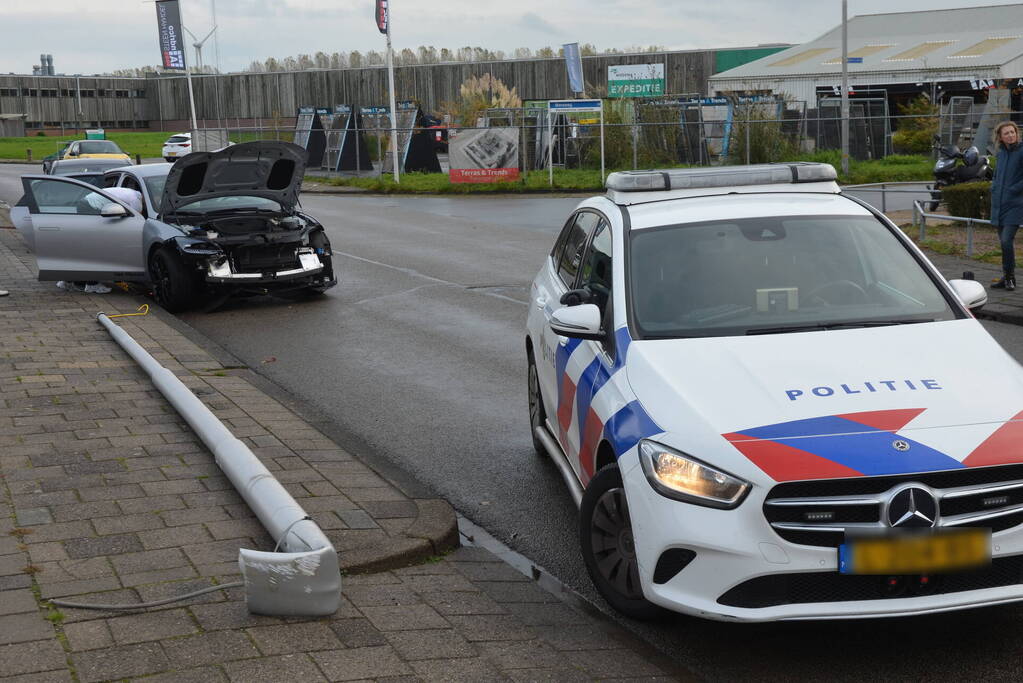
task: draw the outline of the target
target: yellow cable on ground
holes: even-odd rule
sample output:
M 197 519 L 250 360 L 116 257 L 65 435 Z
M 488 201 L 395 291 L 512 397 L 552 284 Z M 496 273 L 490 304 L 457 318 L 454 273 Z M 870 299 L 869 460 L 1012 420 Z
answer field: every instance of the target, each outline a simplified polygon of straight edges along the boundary
M 143 304 L 136 310 L 141 312 L 125 314 L 119 314 L 107 315 L 108 318 L 124 317 L 137 316 L 144 316 L 148 314 L 149 310 L 149 304 Z

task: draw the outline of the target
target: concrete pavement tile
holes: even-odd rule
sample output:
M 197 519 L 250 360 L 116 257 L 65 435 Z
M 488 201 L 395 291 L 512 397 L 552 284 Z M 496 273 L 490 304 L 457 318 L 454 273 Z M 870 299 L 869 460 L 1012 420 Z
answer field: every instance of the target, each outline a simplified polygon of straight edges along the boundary
M 197 571 L 190 566 L 182 566 L 167 569 L 125 574 L 119 576 L 121 583 L 126 587 L 131 587 L 170 581 L 193 578 L 197 577 Z
M 137 498 L 142 498 L 146 496 L 145 491 L 137 484 L 120 484 L 122 485 L 104 486 L 78 489 L 78 494 L 83 502 L 90 502 L 106 500 L 116 500 L 119 502 Z
M 213 507 L 209 508 L 184 509 L 176 510 L 170 510 L 159 513 L 159 515 L 167 526 L 180 526 L 198 523 L 221 521 L 230 519 L 230 516 L 224 508 L 220 507 Z
M 158 496 L 120 500 L 116 502 L 125 514 L 130 514 L 160 512 L 167 510 L 173 510 L 182 509 L 186 507 L 185 503 L 180 496 L 174 495 L 166 495 L 162 496 Z
M 376 628 L 382 631 L 436 629 L 448 628 L 450 624 L 430 606 L 425 605 L 409 605 L 364 607 L 359 610 L 373 623 Z
M 57 582 L 96 578 L 113 575 L 113 571 L 105 557 L 97 557 L 81 560 L 64 560 L 34 564 L 41 569 L 39 576 L 40 582 Z
M 508 680 L 506 676 L 485 659 L 481 658 L 464 658 L 466 659 L 430 660 L 412 662 L 412 666 L 417 676 L 425 683 L 454 683 L 469 682 L 476 683 Z
M 0 556 L 0 576 L 9 576 L 23 573 L 25 567 L 29 564 L 27 556 L 22 552 L 15 554 Z
M 169 663 L 159 643 L 144 643 L 140 644 L 94 650 L 70 654 L 71 659 L 78 673 L 79 679 L 84 683 L 89 683 L 106 680 L 134 677 L 167 671 L 169 667 Z
M 73 538 L 65 541 L 64 546 L 68 556 L 74 559 L 86 558 L 107 555 L 119 555 L 143 550 L 143 547 L 135 534 L 121 534 L 89 538 Z
M 503 605 L 506 610 L 517 617 L 524 625 L 576 625 L 590 623 L 591 618 L 579 611 L 562 603 L 508 603 Z
M 630 650 L 605 650 L 603 651 L 591 651 L 569 652 L 562 654 L 566 662 L 572 666 L 583 670 L 592 676 L 601 678 L 620 677 L 665 676 L 666 672 L 646 660 L 646 658 Z
M 531 581 L 531 579 L 504 562 L 495 562 L 493 563 L 459 563 L 455 565 L 460 573 L 471 581 L 505 581 L 520 582 Z
M 118 574 L 130 574 L 142 572 L 160 570 L 175 567 L 186 566 L 189 562 L 179 548 L 166 549 L 129 553 L 112 556 L 110 560 Z
M 509 610 L 497 603 L 485 593 L 479 592 L 451 591 L 430 591 L 421 593 L 422 599 L 428 604 L 432 606 L 442 615 L 472 615 L 507 614 Z
M 46 599 L 58 597 L 77 596 L 88 593 L 115 590 L 122 587 L 118 579 L 114 576 L 63 582 L 47 583 L 40 574 L 39 583 L 41 597 Z
M 211 541 L 212 539 L 205 526 L 198 524 L 160 528 L 138 532 L 137 536 L 146 550 L 150 550 L 179 547 Z M 153 515 L 161 523 L 160 518 Z
M 279 683 L 283 681 L 301 681 L 302 683 L 327 680 L 307 654 L 293 654 L 279 656 L 245 660 L 225 663 L 223 667 L 232 682 L 243 683 Z
M 349 529 L 375 529 L 379 526 L 369 514 L 362 510 L 338 510 L 334 512 L 346 525 Z
M 149 602 L 174 597 L 210 587 L 214 583 L 206 579 L 196 578 L 195 579 L 178 581 L 172 580 L 165 580 L 158 583 L 146 585 L 136 585 L 135 589 L 138 593 L 142 602 Z M 190 607 L 200 603 L 224 602 L 225 591 L 215 591 L 191 598 L 187 601 Z
M 39 609 L 38 608 L 35 598 L 29 588 L 15 590 L 5 591 L 0 602 L 0 615 L 6 615 L 35 612 Z
M 140 683 L 222 683 L 228 680 L 220 670 L 215 667 L 210 666 L 185 670 L 179 670 L 138 679 Z
M 165 527 L 163 521 L 158 515 L 151 513 L 130 514 L 124 515 L 119 512 L 119 516 L 115 516 L 93 519 L 93 524 L 98 535 L 124 534 L 156 529 Z
M 404 660 L 408 661 L 430 659 L 449 659 L 478 656 L 481 652 L 456 631 L 449 629 L 441 630 L 386 632 L 385 637 Z
M 315 652 L 310 655 L 331 681 L 349 681 L 366 678 L 370 679 L 386 676 L 403 675 L 413 673 L 409 665 L 402 661 L 392 647 L 388 646 L 359 648 L 329 652 Z
M 55 637 L 52 625 L 42 617 L 42 615 L 37 611 L 28 613 L 9 615 L 0 617 L 0 645 L 6 645 L 12 643 L 21 643 Z
M 0 592 L 5 592 L 13 590 L 27 588 L 32 585 L 31 577 L 24 574 L 17 574 L 19 575 L 5 576 L 0 576 Z
M 590 650 L 609 650 L 625 648 L 626 644 L 614 633 L 605 628 L 601 628 L 601 622 L 595 622 L 580 624 L 566 624 L 539 626 L 533 627 L 540 639 L 559 651 Z
M 104 620 L 97 620 L 75 623 L 63 624 L 63 631 L 72 650 L 79 651 L 111 647 L 115 644 L 113 638 Z
M 95 532 L 91 522 L 87 520 L 81 520 L 72 522 L 52 523 L 33 528 L 33 533 L 25 539 L 28 544 L 60 541 L 84 537 L 93 536 Z
M 116 644 L 121 645 L 157 640 L 196 633 L 198 629 L 186 611 L 182 609 L 172 609 L 108 618 L 107 623 Z
M 227 540 L 195 544 L 190 544 L 184 547 L 184 552 L 195 565 L 209 565 L 234 562 L 237 566 L 238 550 L 240 545 L 248 545 L 243 538 L 240 544 L 239 539 L 231 539 Z
M 499 603 L 557 603 L 558 599 L 532 582 L 523 583 L 519 582 L 496 582 L 476 581 L 474 585 L 485 592 Z
M 473 582 L 458 574 L 440 574 L 406 575 L 401 577 L 404 585 L 413 590 L 419 592 L 437 591 L 441 590 L 452 591 L 480 592 L 480 588 Z
M 16 511 L 16 519 L 19 526 L 25 527 L 39 525 L 51 524 L 53 521 L 52 515 L 49 509 L 45 507 L 37 508 L 23 508 Z
M 20 541 L 14 537 L 3 535 L 0 538 L 0 556 L 17 553 L 22 551 L 18 546 L 20 545 Z
M 347 597 L 355 607 L 406 605 L 422 604 L 424 600 L 419 594 L 407 586 L 397 585 L 357 586 L 346 586 L 344 592 Z
M 318 650 L 326 650 L 345 649 L 343 645 L 327 622 L 310 622 L 252 628 L 247 630 L 250 636 L 264 656 L 296 652 L 306 652 Z
M 522 624 L 516 617 L 509 615 L 474 615 L 464 616 L 452 615 L 447 617 L 448 621 L 470 641 L 497 641 L 530 640 L 536 638 L 536 633 L 533 629 Z
M 495 663 L 501 670 L 507 670 L 525 668 L 545 668 L 556 667 L 563 664 L 562 655 L 547 644 L 539 640 L 515 642 L 484 642 L 479 644 L 486 658 Z
M 166 481 L 159 481 L 143 482 L 139 484 L 148 495 L 189 494 L 206 491 L 200 480 L 192 478 L 185 479 L 173 479 Z
M 33 563 L 37 563 L 67 559 L 69 557 L 64 547 L 64 543 L 54 542 L 35 544 L 27 546 L 29 555 Z
M 64 522 L 84 520 L 117 516 L 123 514 L 114 501 L 101 501 L 90 503 L 75 503 L 57 506 L 50 508 L 53 517 L 56 522 Z M 110 533 L 99 531 L 97 526 L 98 533 Z
M 351 618 L 337 620 L 331 623 L 330 627 L 345 645 L 350 648 L 357 648 L 385 645 L 389 642 L 382 633 L 374 627 L 370 621 L 364 618 Z
M 54 638 L 50 637 L 48 639 L 34 642 L 12 644 L 0 646 L 0 670 L 5 676 L 48 671 L 66 668 L 66 656 L 59 643 Z
M 554 668 L 537 668 L 513 669 L 506 672 L 510 679 L 519 683 L 540 683 L 544 682 L 559 683 L 563 682 L 570 683 L 580 681 L 592 681 L 593 677 L 578 669 L 561 666 Z
M 168 640 L 163 643 L 164 649 L 172 666 L 177 667 L 217 664 L 232 660 L 254 658 L 261 655 L 242 631 L 216 631 L 190 637 Z
M 253 518 L 206 522 L 205 527 L 215 540 L 246 538 L 257 538 L 266 532 L 257 518 Z
M 205 631 L 243 628 L 284 623 L 279 618 L 256 615 L 250 614 L 244 601 L 232 601 L 207 604 L 200 604 L 192 606 L 190 610 Z
M 406 501 L 367 501 L 362 506 L 374 519 L 411 518 L 417 517 L 419 512 L 417 505 L 412 501 L 404 500 Z M 314 484 L 307 484 L 306 487 L 315 486 Z M 313 495 L 324 495 L 318 493 Z

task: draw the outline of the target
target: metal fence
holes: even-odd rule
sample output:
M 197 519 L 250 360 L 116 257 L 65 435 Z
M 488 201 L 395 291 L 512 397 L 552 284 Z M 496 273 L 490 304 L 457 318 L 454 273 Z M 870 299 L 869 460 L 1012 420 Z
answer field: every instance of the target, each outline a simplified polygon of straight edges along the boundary
M 641 111 L 634 119 L 622 122 L 620 116 L 606 114 L 603 128 L 605 165 L 608 170 L 760 163 L 813 159 L 838 164 L 841 158 L 831 130 L 837 123 L 833 115 L 813 116 L 798 110 L 786 110 L 779 117 L 745 116 L 741 110 L 728 117 L 708 121 L 680 108 Z M 600 127 L 595 116 L 548 119 L 545 109 L 541 115 L 493 117 L 491 126 L 447 128 L 449 135 L 492 127 L 519 127 L 519 167 L 523 172 L 546 169 L 549 156 L 557 169 L 600 169 Z M 934 153 L 932 133 L 940 130 L 946 115 L 922 116 L 850 116 L 850 146 L 853 159 L 882 159 L 893 153 Z M 295 130 L 273 121 L 257 121 L 255 126 L 227 127 L 232 142 L 262 139 L 294 141 Z M 377 163 L 387 151 L 390 132 L 387 122 L 376 120 L 348 132 L 365 139 L 370 160 Z M 990 117 L 993 121 L 1005 119 L 1023 119 L 1022 112 L 1000 112 Z M 436 147 L 444 170 L 446 141 L 437 141 Z M 980 143 L 964 133 L 958 137 L 964 143 Z M 364 175 L 380 172 L 378 166 L 358 173 Z M 436 129 L 416 128 L 416 132 L 436 133 Z M 919 131 L 912 135 L 899 136 L 899 131 Z M 311 159 L 310 168 L 318 168 L 320 161 Z M 553 142 L 553 154 L 547 154 L 547 146 Z M 975 131 L 991 138 L 984 128 Z M 982 145 L 981 153 L 989 151 L 988 145 Z M 926 172 L 919 180 L 928 180 Z

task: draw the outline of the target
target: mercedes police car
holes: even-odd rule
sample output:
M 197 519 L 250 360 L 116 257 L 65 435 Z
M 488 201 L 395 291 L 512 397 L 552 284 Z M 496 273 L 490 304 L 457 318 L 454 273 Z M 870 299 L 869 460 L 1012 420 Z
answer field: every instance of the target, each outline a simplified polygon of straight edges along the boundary
M 580 507 L 580 543 L 591 579 L 610 605 L 633 617 L 652 617 L 664 608 L 713 619 L 750 621 L 907 615 L 1023 601 L 1023 370 L 970 315 L 987 301 L 983 287 L 973 280 L 946 280 L 896 226 L 869 206 L 840 192 L 833 167 L 822 164 L 774 164 L 757 166 L 614 173 L 607 180 L 607 195 L 585 200 L 574 210 L 532 285 L 526 337 L 529 408 L 534 447 L 554 459 Z

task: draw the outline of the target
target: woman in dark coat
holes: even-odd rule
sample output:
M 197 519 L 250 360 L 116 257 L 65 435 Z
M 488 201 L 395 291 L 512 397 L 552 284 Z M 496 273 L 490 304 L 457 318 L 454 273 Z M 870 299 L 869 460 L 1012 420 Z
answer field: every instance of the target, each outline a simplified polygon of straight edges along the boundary
M 1023 147 L 1020 143 L 1020 131 L 1018 126 L 1009 120 L 998 124 L 995 130 L 995 137 L 997 149 L 995 173 L 991 189 L 991 223 L 998 227 L 1002 259 L 1003 277 L 992 284 L 992 288 L 1014 290 L 1016 286 L 1014 271 L 1015 267 L 1014 238 L 1023 220 Z

